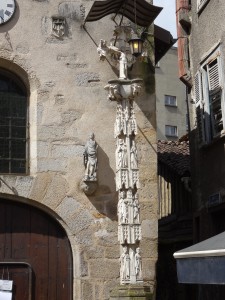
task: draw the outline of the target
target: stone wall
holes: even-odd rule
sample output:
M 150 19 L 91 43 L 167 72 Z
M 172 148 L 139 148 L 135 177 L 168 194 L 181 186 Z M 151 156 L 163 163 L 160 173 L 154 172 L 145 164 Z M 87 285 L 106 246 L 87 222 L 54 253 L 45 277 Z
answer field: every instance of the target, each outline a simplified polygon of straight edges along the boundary
M 109 299 L 109 291 L 119 283 L 119 244 L 117 240 L 117 195 L 115 185 L 115 143 L 113 132 L 116 110 L 115 103 L 107 101 L 107 92 L 103 89 L 108 80 L 118 77 L 107 62 L 99 62 L 96 46 L 102 38 L 108 40 L 112 37 L 113 23 L 110 18 L 87 24 L 85 30 L 81 25 L 93 2 L 89 1 L 65 1 L 27 0 L 17 2 L 16 12 L 11 21 L 0 27 L 0 66 L 18 75 L 24 82 L 29 92 L 29 176 L 0 175 L 7 185 L 3 183 L 0 188 L 1 196 L 9 199 L 15 199 L 41 208 L 58 220 L 65 229 L 71 242 L 74 264 L 74 299 L 102 299 Z M 141 244 L 143 263 L 143 279 L 154 291 L 155 283 L 155 265 L 157 257 L 157 204 L 155 110 L 154 81 L 149 80 L 146 84 L 152 87 L 138 99 L 135 106 L 139 132 L 136 140 L 139 153 L 140 177 L 141 186 L 140 191 L 141 217 L 143 238 Z M 86 196 L 79 187 L 84 174 L 83 157 L 84 146 L 91 131 L 95 133 L 98 146 L 98 187 L 93 196 Z M 61 39 L 52 34 L 52 17 L 65 17 L 65 33 Z M 150 75 L 152 70 L 148 69 Z

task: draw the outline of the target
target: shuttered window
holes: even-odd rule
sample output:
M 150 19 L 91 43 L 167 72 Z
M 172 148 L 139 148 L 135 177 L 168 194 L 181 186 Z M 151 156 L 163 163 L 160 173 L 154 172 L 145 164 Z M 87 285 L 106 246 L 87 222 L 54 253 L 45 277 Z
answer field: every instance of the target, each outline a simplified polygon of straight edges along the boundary
M 221 58 L 220 51 L 219 53 L 218 48 L 216 53 L 215 51 L 201 67 L 195 76 L 194 83 L 194 90 L 196 109 L 196 122 L 198 131 L 199 141 L 200 143 L 205 142 L 210 142 L 214 138 L 219 136 L 223 133 L 224 129 L 224 114 L 222 109 L 224 100 L 222 85 Z

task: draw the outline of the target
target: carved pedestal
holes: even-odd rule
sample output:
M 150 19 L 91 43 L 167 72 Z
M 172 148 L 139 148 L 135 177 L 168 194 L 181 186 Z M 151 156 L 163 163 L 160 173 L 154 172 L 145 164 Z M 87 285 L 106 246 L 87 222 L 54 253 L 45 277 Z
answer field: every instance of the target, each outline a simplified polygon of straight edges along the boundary
M 150 288 L 142 285 L 129 285 L 125 286 L 121 286 L 117 287 L 111 291 L 110 298 L 110 300 L 151 300 L 153 299 L 153 295 L 150 290 Z
M 138 196 L 139 180 L 138 157 L 137 149 L 135 141 L 135 137 L 137 134 L 137 126 L 133 103 L 134 103 L 134 99 L 140 92 L 142 80 L 140 79 L 131 80 L 123 79 L 109 81 L 109 84 L 104 88 L 108 90 L 108 99 L 117 102 L 116 115 L 116 120 L 114 126 L 114 135 L 116 139 L 116 186 L 118 193 L 118 239 L 121 245 L 120 268 L 120 280 L 121 284 L 136 284 L 142 282 L 142 261 L 140 251 L 141 230 L 140 217 L 140 208 Z

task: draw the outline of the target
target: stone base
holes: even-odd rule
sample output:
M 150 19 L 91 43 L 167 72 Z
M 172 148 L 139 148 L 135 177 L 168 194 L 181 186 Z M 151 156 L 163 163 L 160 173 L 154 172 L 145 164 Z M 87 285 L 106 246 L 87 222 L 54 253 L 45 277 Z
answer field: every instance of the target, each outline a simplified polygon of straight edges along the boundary
M 150 287 L 145 286 L 141 285 L 132 286 L 130 285 L 125 285 L 123 286 L 119 286 L 112 290 L 110 294 L 110 300 L 151 300 L 153 299 L 153 295 L 150 290 Z

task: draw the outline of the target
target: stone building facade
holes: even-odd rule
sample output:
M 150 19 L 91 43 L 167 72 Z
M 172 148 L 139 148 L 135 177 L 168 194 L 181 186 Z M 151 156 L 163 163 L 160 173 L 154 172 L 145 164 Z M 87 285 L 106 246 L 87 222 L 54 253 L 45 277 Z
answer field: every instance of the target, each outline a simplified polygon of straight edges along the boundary
M 4 78 L 16 78 L 23 84 L 28 97 L 27 108 L 27 136 L 26 167 L 23 174 L 1 172 L 0 201 L 4 207 L 12 205 L 24 205 L 42 213 L 47 223 L 56 222 L 64 233 L 69 245 L 71 260 L 67 267 L 71 272 L 71 283 L 72 289 L 67 299 L 85 300 L 110 299 L 110 290 L 119 285 L 119 267 L 120 248 L 117 235 L 118 228 L 117 215 L 117 202 L 118 197 L 115 184 L 115 173 L 116 169 L 115 156 L 116 145 L 113 132 L 116 113 L 116 104 L 107 100 L 107 92 L 103 89 L 109 79 L 117 78 L 115 71 L 107 62 L 100 62 L 96 48 L 101 38 L 110 39 L 112 35 L 113 23 L 109 16 L 93 24 L 88 24 L 83 29 L 82 24 L 91 6 L 94 1 L 74 1 L 38 0 L 16 1 L 16 9 L 11 19 L 0 26 L 0 75 L 6 74 Z M 155 289 L 155 266 L 157 258 L 157 179 L 155 98 L 154 75 L 152 69 L 143 63 L 133 69 L 132 77 L 144 77 L 145 87 L 143 92 L 134 103 L 138 132 L 136 139 L 140 177 L 139 197 L 141 216 L 142 239 L 140 244 L 143 268 L 142 273 L 144 284 L 150 287 L 153 294 Z M 84 173 L 83 154 L 90 132 L 94 132 L 98 148 L 97 190 L 91 195 L 85 195 L 82 184 Z M 29 255 L 18 258 L 12 242 L 11 254 L 4 256 L 1 251 L 1 262 L 11 261 L 16 264 L 24 260 L 32 265 L 32 259 Z M 47 280 L 39 269 L 33 270 L 37 283 L 32 285 L 33 293 Z M 35 230 L 30 227 L 30 234 L 35 237 L 39 234 L 53 236 L 49 233 L 40 233 L 43 222 L 37 223 Z M 14 235 L 20 240 L 23 229 L 12 226 L 10 238 Z M 45 248 L 36 243 L 34 247 L 38 251 L 47 251 L 51 259 L 50 242 Z M 3 223 L 0 235 L 5 236 L 7 230 Z M 23 247 L 32 248 L 32 240 Z M 44 288 L 50 293 L 51 285 Z M 48 299 L 40 294 L 38 299 Z M 26 281 L 21 284 L 26 290 Z M 14 225 L 13 220 L 9 218 L 9 223 Z M 23 217 L 17 224 L 23 224 Z M 56 271 L 63 274 L 63 268 Z M 39 265 L 44 264 L 40 258 Z M 49 262 L 50 267 L 55 263 Z M 60 299 L 64 299 L 62 294 Z
M 224 214 L 224 171 L 225 167 L 224 160 L 224 128 L 225 124 L 224 97 L 224 42 L 224 19 L 225 6 L 223 2 L 212 0 L 177 0 L 177 21 L 179 62 L 180 78 L 185 83 L 189 90 L 189 98 L 190 108 L 194 114 L 191 120 L 190 146 L 191 162 L 191 177 L 193 212 L 193 242 L 197 243 L 225 231 Z M 209 299 L 213 297 L 216 299 L 220 299 L 224 297 L 224 285 L 190 285 L 191 294 L 189 298 L 202 299 Z M 212 247 L 210 244 L 210 251 Z

